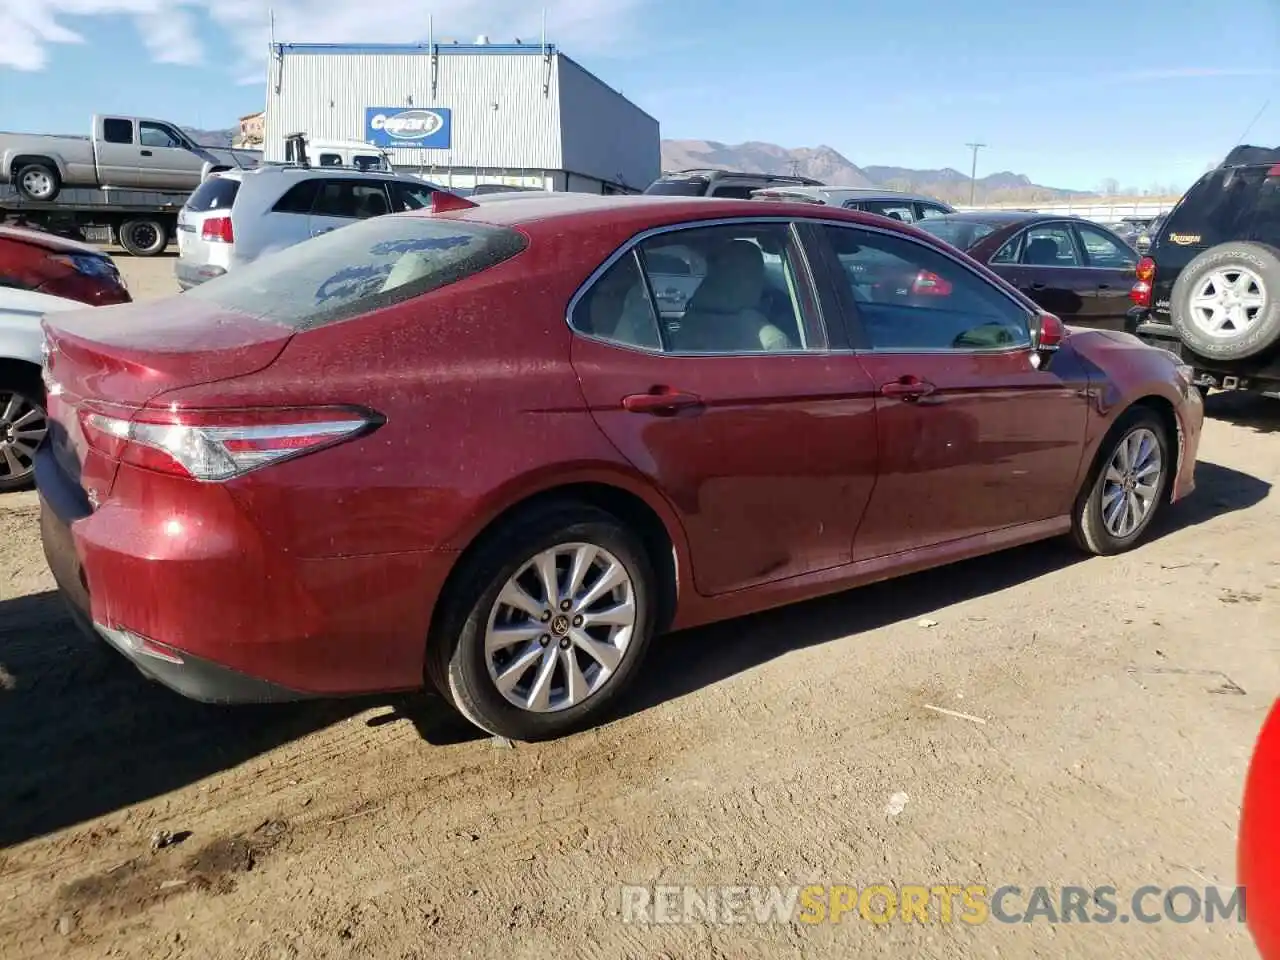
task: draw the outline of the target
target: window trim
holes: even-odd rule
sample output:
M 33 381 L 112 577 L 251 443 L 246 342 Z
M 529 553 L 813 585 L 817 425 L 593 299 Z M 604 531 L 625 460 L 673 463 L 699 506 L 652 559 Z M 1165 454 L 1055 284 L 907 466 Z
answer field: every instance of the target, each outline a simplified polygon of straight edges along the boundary
M 992 282 L 988 277 L 948 251 L 894 230 L 876 226 L 815 218 L 812 222 L 823 225 L 882 234 L 928 250 L 950 261 L 954 265 L 1007 299 L 1022 314 L 1027 335 L 1026 343 L 999 347 L 879 348 L 870 345 L 854 298 L 847 282 L 834 272 L 839 261 L 835 248 L 825 236 L 818 238 L 826 250 L 825 263 L 826 279 L 836 291 L 835 295 L 844 318 L 851 353 L 858 355 L 1000 355 L 1029 352 L 1033 350 L 1032 321 L 1039 307 L 1034 310 L 1017 295 Z
M 757 359 L 804 356 L 825 356 L 840 350 L 831 346 L 831 326 L 823 312 L 823 302 L 808 242 L 799 227 L 810 220 L 793 216 L 765 216 L 725 217 L 680 222 L 647 229 L 631 237 L 609 255 L 576 289 L 566 308 L 565 321 L 573 336 L 619 349 L 624 349 L 648 355 L 682 359 L 722 358 L 727 357 Z M 813 346 L 784 351 L 731 351 L 690 353 L 669 351 L 665 348 L 666 338 L 639 246 L 650 238 L 694 229 L 741 226 L 752 224 L 780 224 L 787 227 L 791 242 L 798 254 L 800 270 L 801 321 Z M 613 265 L 633 250 L 635 261 L 641 272 L 652 317 L 657 325 L 661 347 L 657 349 L 626 343 L 579 330 L 573 323 L 573 317 L 580 302 Z

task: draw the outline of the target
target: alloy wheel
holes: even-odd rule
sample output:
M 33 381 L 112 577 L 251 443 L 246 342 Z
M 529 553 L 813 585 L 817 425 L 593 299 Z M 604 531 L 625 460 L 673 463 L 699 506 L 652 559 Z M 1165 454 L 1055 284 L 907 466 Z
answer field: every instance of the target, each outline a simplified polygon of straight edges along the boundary
M 45 412 L 41 406 L 29 397 L 16 391 L 0 390 L 0 481 L 10 484 L 25 480 L 33 472 L 35 451 L 47 432 L 48 426 Z
M 1159 439 L 1151 428 L 1141 427 L 1130 432 L 1120 441 L 1107 465 L 1104 476 L 1101 504 L 1102 519 L 1108 533 L 1118 539 L 1126 539 L 1137 531 L 1154 509 L 1161 489 L 1163 462 Z
M 541 713 L 557 712 L 578 705 L 604 687 L 617 672 L 631 644 L 637 620 L 636 590 L 626 566 L 609 551 L 589 543 L 573 542 L 554 546 L 533 556 L 505 582 L 490 612 L 485 633 L 485 658 L 492 683 L 508 702 L 526 711 Z
M 1258 318 L 1266 303 L 1266 290 L 1261 278 L 1250 270 L 1240 266 L 1231 266 L 1211 272 L 1201 280 L 1190 302 L 1192 320 L 1206 335 L 1221 339 L 1235 338 L 1245 332 Z

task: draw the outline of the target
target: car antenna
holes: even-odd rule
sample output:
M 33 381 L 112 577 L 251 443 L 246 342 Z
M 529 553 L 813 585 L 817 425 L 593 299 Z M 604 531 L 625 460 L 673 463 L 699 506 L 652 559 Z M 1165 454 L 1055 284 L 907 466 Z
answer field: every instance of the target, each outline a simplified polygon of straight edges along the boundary
M 1234 146 L 1240 146 L 1253 127 L 1269 106 L 1270 102 L 1268 99 L 1257 112 L 1241 134 Z

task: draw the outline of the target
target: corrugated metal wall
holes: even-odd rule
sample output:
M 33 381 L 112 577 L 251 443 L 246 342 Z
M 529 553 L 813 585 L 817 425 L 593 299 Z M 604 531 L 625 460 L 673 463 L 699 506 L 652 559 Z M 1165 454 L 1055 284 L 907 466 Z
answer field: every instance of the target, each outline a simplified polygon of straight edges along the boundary
M 557 56 L 557 68 L 563 141 L 564 169 L 642 190 L 661 175 L 660 123 L 566 56 Z
M 393 149 L 393 163 L 408 166 L 561 169 L 561 150 L 557 80 L 554 62 L 549 72 L 536 48 L 526 55 L 440 53 L 433 97 L 430 53 L 292 53 L 287 49 L 273 70 L 268 89 L 264 150 L 268 159 L 283 159 L 283 136 L 301 130 L 316 138 L 365 139 L 365 112 L 368 107 L 409 106 L 409 97 L 416 108 L 447 107 L 452 108 L 452 145 L 450 150 Z M 547 96 L 542 93 L 548 79 L 550 86 Z

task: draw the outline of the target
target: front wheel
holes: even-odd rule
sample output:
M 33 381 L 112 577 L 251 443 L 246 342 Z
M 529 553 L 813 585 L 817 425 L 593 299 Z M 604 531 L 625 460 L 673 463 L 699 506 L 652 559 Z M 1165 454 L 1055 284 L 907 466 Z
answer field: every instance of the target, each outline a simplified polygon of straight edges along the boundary
M 3 378 L 12 382 L 0 382 L 0 493 L 21 489 L 30 485 L 34 476 L 34 459 L 36 450 L 46 433 L 48 425 L 44 405 L 44 397 L 38 374 L 14 376 L 6 373 Z
M 488 732 L 515 740 L 542 740 L 558 737 L 594 724 L 625 689 L 641 663 L 655 626 L 655 586 L 652 566 L 641 541 L 611 514 L 586 506 L 560 505 L 529 515 L 486 543 L 459 573 L 428 647 L 428 670 L 435 685 L 469 721 Z
M 1104 441 L 1087 485 L 1077 500 L 1073 522 L 1073 537 L 1081 548 L 1095 555 L 1110 555 L 1127 551 L 1137 544 L 1166 500 L 1175 458 L 1165 425 L 1153 411 L 1142 407 L 1132 409 L 1123 415 Z

